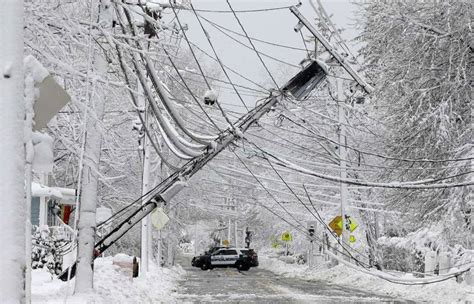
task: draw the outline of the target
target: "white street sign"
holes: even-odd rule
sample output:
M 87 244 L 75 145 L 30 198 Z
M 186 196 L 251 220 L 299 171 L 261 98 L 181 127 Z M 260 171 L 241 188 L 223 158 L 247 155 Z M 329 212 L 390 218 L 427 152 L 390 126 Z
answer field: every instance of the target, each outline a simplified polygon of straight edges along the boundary
M 152 214 L 151 216 L 153 225 L 155 228 L 159 230 L 163 228 L 169 220 L 169 217 L 163 212 L 162 208 L 157 208 Z

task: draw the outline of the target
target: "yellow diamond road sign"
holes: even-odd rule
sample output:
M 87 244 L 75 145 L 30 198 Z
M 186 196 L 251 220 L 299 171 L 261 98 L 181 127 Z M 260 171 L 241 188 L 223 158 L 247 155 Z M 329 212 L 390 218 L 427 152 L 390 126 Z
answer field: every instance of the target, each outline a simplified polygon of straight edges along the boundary
M 337 216 L 333 218 L 333 219 L 328 225 L 339 237 L 342 233 L 342 216 Z M 358 227 L 358 223 L 355 220 L 355 219 L 349 216 L 347 220 L 348 225 L 349 223 L 349 228 L 350 232 L 352 232 Z
M 292 240 L 292 236 L 290 232 L 286 231 L 281 235 L 281 240 L 287 242 L 293 241 Z

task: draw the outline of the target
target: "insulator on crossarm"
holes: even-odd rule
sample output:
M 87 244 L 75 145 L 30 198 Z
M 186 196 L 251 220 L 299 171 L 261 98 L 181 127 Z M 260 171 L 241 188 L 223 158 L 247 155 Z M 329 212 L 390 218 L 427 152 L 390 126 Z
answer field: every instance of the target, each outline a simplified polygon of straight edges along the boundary
M 214 104 L 217 100 L 217 92 L 213 89 L 209 89 L 211 90 L 207 90 L 204 95 L 204 103 L 207 105 L 214 105 Z

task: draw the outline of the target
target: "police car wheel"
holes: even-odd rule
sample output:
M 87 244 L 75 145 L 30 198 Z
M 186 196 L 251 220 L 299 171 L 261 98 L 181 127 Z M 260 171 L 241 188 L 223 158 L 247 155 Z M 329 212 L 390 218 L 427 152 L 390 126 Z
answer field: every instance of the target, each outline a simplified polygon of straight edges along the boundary
M 201 269 L 204 270 L 212 269 L 213 267 L 209 264 L 211 263 L 203 262 L 202 266 L 201 264 Z
M 241 262 L 240 262 L 236 265 L 238 270 L 241 271 L 245 271 L 249 270 L 250 267 Z

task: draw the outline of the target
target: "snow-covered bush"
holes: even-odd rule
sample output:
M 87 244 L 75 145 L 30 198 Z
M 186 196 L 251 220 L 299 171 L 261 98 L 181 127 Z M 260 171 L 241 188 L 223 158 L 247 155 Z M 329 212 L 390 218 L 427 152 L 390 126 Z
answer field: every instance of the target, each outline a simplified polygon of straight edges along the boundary
M 62 235 L 49 228 L 48 226 L 33 226 L 32 243 L 32 269 L 43 268 L 47 268 L 50 273 L 57 275 L 62 272 L 63 255 L 71 243 Z

